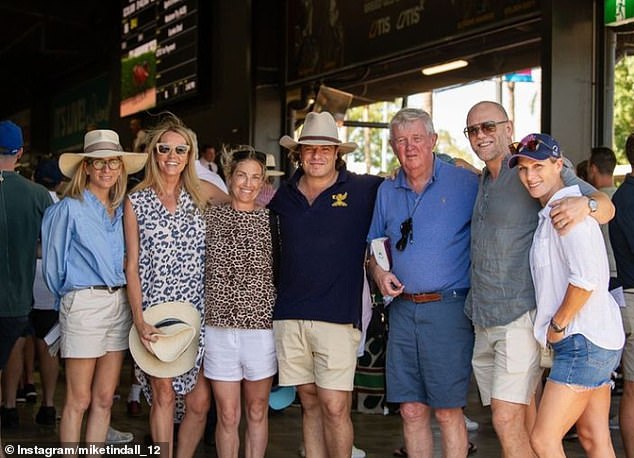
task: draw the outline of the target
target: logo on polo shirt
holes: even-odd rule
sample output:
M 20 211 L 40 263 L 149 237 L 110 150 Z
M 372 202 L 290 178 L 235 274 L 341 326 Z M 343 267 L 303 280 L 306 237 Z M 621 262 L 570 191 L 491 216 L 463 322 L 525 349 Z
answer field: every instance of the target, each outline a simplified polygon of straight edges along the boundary
M 331 206 L 334 207 L 347 207 L 347 203 L 344 201 L 348 198 L 348 194 L 347 192 L 345 193 L 334 194 L 331 196 L 334 201 Z

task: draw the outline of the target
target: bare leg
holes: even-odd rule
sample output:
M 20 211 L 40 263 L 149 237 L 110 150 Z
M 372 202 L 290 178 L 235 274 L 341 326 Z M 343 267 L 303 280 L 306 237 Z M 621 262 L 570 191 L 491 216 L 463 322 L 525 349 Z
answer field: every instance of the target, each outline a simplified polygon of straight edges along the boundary
M 91 404 L 92 384 L 96 363 L 96 359 L 92 358 L 68 358 L 65 360 L 66 392 L 65 399 L 60 426 L 60 442 L 65 443 L 79 443 L 81 435 L 81 426 L 84 414 Z
M 467 456 L 469 442 L 465 423 L 461 407 L 449 409 L 435 409 L 435 417 L 439 424 L 441 431 L 442 446 L 443 452 L 443 456 L 447 458 L 463 458 Z
M 321 410 L 324 437 L 329 458 L 348 458 L 351 456 L 353 441 L 353 427 L 350 415 L 351 398 L 351 392 L 335 390 L 330 390 L 317 387 L 317 391 Z
M 5 408 L 16 408 L 16 395 L 22 373 L 23 364 L 25 338 L 20 336 L 15 343 L 12 349 L 4 371 L 4 375 L 2 379 L 2 389 Z
M 211 383 L 213 390 L 217 411 L 217 421 L 215 437 L 216 441 L 216 449 L 218 458 L 233 458 L 238 456 L 239 448 L 239 432 L 238 432 L 241 415 L 241 382 L 234 382 L 216 381 L 212 380 Z
M 400 404 L 400 412 L 403 423 L 403 431 L 405 446 L 408 456 L 416 458 L 432 458 L 433 454 L 433 438 L 430 421 L 432 409 L 427 405 L 417 402 L 409 402 Z
M 574 425 L 588 405 L 592 391 L 575 391 L 565 385 L 547 381 L 537 413 L 537 419 L 530 439 L 533 449 L 539 458 L 565 458 L 562 440 L 567 431 Z
M 117 351 L 115 352 L 108 352 L 103 356 L 97 359 L 94 375 L 92 382 L 92 390 L 91 403 L 86 425 L 86 443 L 104 443 L 110 421 L 113 396 L 119 381 L 119 377 L 123 361 L 124 351 Z
M 42 391 L 42 406 L 54 406 L 54 397 L 59 371 L 59 359 L 57 356 L 53 357 L 49 354 L 47 344 L 41 339 L 36 339 L 36 347 L 39 363 L 41 377 Z
M 624 446 L 625 454 L 626 458 L 634 458 L 634 381 L 626 380 L 624 383 L 624 388 L 622 397 L 620 403 L 619 423 Z
M 179 440 L 177 449 L 175 455 L 178 458 L 192 457 L 203 435 L 211 397 L 211 390 L 208 382 L 203 375 L 202 367 L 201 369 L 194 389 L 185 396 L 186 411 L 178 433 Z
M 23 385 L 29 384 L 33 385 L 34 381 L 34 375 L 35 343 L 35 337 L 32 335 L 28 335 L 30 336 L 25 337 L 24 347 L 23 376 Z
M 609 427 L 610 391 L 610 386 L 607 385 L 600 388 L 590 391 L 590 397 L 586 407 L 576 424 L 579 440 L 589 458 L 615 458 L 615 453 L 611 439 Z
M 243 380 L 245 397 L 247 425 L 245 441 L 245 458 L 264 458 L 268 441 L 268 411 L 269 407 L 268 402 L 272 384 L 272 376 L 265 379 L 254 381 Z
M 152 390 L 152 405 L 150 411 L 150 427 L 153 443 L 159 443 L 163 446 L 167 445 L 167 450 L 164 449 L 160 452 L 162 457 L 166 456 L 172 458 L 173 454 L 173 421 L 175 406 L 175 393 L 172 387 L 172 378 L 161 378 L 149 377 L 150 383 Z
M 312 458 L 326 458 L 328 455 L 326 449 L 321 409 L 317 392 L 317 388 L 315 384 L 305 384 L 297 387 L 302 406 L 302 420 L 303 438 L 306 451 L 306 456 Z
M 504 458 L 529 458 L 534 456 L 532 452 L 527 427 L 527 406 L 523 404 L 509 402 L 496 399 L 492 399 L 491 404 L 493 425 L 502 447 Z

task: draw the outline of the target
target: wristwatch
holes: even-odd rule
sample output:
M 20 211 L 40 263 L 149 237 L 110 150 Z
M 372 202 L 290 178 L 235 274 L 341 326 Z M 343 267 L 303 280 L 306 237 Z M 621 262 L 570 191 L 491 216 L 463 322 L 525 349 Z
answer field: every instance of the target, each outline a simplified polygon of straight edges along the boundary
M 594 213 L 597 211 L 598 207 L 598 202 L 593 198 L 589 198 L 588 202 L 588 206 L 590 210 L 590 213 Z
M 562 327 L 551 318 L 550 323 L 551 324 L 549 324 L 552 330 L 556 333 L 562 333 L 565 331 L 566 327 Z

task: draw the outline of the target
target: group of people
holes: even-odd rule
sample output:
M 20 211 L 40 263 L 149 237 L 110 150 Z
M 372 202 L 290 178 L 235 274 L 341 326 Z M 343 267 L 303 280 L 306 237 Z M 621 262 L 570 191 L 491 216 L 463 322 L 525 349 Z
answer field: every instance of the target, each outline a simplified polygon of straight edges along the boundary
M 427 458 L 433 456 L 432 413 L 440 426 L 443 456 L 463 458 L 472 452 L 462 412 L 473 372 L 484 404 L 491 406 L 493 424 L 505 457 L 564 456 L 561 439 L 575 423 L 581 444 L 591 456 L 614 456 L 608 425 L 611 374 L 621 360 L 626 383 L 621 409 L 621 425 L 627 457 L 634 457 L 634 368 L 631 329 L 634 254 L 630 240 L 634 195 L 630 184 L 614 195 L 618 215 L 610 224 L 617 269 L 627 305 L 621 308 L 609 293 L 609 269 L 599 227 L 615 215 L 611 198 L 578 178 L 566 164 L 559 143 L 547 134 L 532 134 L 512 145 L 513 125 L 502 105 L 486 100 L 468 111 L 465 133 L 475 154 L 487 165 L 481 175 L 439 159 L 434 152 L 437 136 L 428 112 L 403 107 L 390 121 L 390 144 L 402 167 L 389 179 L 348 172 L 344 157 L 358 145 L 340 141 L 334 117 L 327 113 L 309 113 L 297 140 L 287 135 L 280 139 L 297 171 L 274 192 L 266 208 L 258 198 L 267 180 L 267 155 L 248 147 L 222 153 L 222 161 L 228 192 L 198 177 L 196 134 L 171 115 L 146 132 L 144 153 L 125 153 L 114 130 L 99 129 L 86 133 L 83 152 L 62 154 L 58 165 L 70 182 L 61 201 L 49 207 L 51 197 L 9 170 L 21 153 L 21 143 L 0 124 L 0 197 L 7 196 L 9 184 L 31 198 L 20 235 L 19 256 L 32 284 L 35 253 L 20 251 L 37 245 L 41 220 L 42 262 L 45 281 L 57 299 L 67 391 L 60 427 L 61 442 L 78 442 L 87 411 L 85 441 L 103 444 L 109 424 L 112 401 L 128 342 L 136 363 L 136 375 L 150 404 L 150 429 L 153 441 L 166 445 L 165 456 L 192 456 L 203 433 L 212 394 L 217 408 L 216 446 L 219 457 L 238 457 L 242 395 L 247 427 L 244 443 L 246 457 L 264 456 L 268 440 L 268 397 L 276 372 L 280 386 L 296 386 L 302 406 L 302 433 L 306 457 L 350 457 L 353 451 L 353 428 L 350 415 L 357 351 L 363 339 L 367 274 L 385 297 L 390 296 L 386 376 L 387 401 L 400 404 L 406 455 Z M 2 368 L 25 322 L 31 303 L 25 298 L 2 297 Z M 391 247 L 391 268 L 380 267 L 366 246 L 384 236 Z M 554 354 L 546 385 L 541 389 L 545 353 Z M 143 169 L 144 178 L 126 194 L 126 178 Z M 173 442 L 175 419 L 180 425 L 176 450 Z M 634 138 L 627 156 L 634 163 Z

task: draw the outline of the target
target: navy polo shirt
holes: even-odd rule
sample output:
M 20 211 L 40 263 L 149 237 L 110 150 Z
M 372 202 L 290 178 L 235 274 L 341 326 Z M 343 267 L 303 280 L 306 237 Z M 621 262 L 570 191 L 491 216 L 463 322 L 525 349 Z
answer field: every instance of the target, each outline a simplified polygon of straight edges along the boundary
M 626 289 L 634 288 L 634 176 L 627 175 L 624 182 L 617 190 L 612 198 L 616 211 L 615 217 L 609 223 L 609 233 L 617 268 L 619 284 Z
M 277 298 L 273 316 L 274 320 L 294 319 L 311 320 L 354 325 L 358 328 L 360 322 L 366 238 L 370 223 L 377 189 L 382 180 L 379 176 L 359 175 L 349 172 L 344 167 L 338 171 L 337 181 L 329 188 L 321 193 L 311 205 L 297 187 L 303 171 L 299 170 L 286 182 L 282 183 L 268 207 L 279 215 L 281 254 Z

